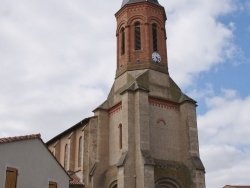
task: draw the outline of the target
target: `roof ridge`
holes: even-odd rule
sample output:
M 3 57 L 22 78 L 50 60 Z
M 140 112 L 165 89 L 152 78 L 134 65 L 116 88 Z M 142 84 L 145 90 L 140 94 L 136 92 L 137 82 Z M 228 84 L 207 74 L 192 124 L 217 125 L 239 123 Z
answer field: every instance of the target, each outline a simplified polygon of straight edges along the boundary
M 41 135 L 40 133 L 38 134 L 22 135 L 21 136 L 7 137 L 0 138 L 0 144 L 7 143 L 9 143 L 19 141 L 28 140 L 37 139 L 41 139 Z

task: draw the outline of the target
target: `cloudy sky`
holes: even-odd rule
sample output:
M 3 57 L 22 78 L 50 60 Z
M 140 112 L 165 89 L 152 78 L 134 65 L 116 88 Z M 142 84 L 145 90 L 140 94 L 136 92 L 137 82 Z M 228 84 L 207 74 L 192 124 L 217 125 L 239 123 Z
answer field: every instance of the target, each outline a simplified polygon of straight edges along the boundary
M 114 15 L 121 6 L 122 0 L 110 0 L 106 1 L 94 0 L 89 1 L 83 0 L 21 0 L 0 0 L 0 137 L 38 133 L 42 133 L 42 138 L 46 141 L 84 118 L 92 115 L 92 110 L 104 101 L 114 80 L 116 61 L 116 21 Z M 168 18 L 167 25 L 169 63 L 170 75 L 188 95 L 197 100 L 199 105 L 197 109 L 201 157 L 206 168 L 206 176 L 207 188 L 221 188 L 227 184 L 250 184 L 250 86 L 250 0 L 158 0 L 166 9 Z

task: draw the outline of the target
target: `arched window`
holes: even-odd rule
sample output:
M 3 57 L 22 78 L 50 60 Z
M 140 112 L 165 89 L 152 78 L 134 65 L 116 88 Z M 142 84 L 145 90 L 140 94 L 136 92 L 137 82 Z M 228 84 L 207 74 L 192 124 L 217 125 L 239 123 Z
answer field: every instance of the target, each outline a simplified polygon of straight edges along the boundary
M 67 171 L 68 167 L 68 144 L 65 145 L 64 156 L 64 167 Z
M 154 24 L 152 26 L 152 33 L 153 47 L 153 51 L 157 52 L 158 50 L 158 43 L 157 39 L 158 41 L 157 36 L 157 26 L 158 25 Z
M 135 41 L 135 50 L 141 50 L 141 31 L 140 24 L 141 23 L 137 22 L 135 24 L 135 37 L 134 35 Z
M 119 127 L 119 148 L 122 149 L 122 138 L 123 140 L 122 135 L 122 124 L 120 124 Z
M 180 186 L 175 180 L 167 178 L 163 178 L 163 179 L 158 180 L 155 185 L 155 188 L 181 188 Z
M 79 141 L 78 145 L 79 143 L 78 148 L 78 167 L 81 167 L 82 158 L 83 154 L 83 144 L 82 135 L 79 139 Z
M 125 30 L 123 27 L 121 30 L 121 55 L 124 55 L 125 53 Z
M 114 181 L 110 186 L 110 188 L 117 188 L 118 186 L 117 185 L 117 181 Z

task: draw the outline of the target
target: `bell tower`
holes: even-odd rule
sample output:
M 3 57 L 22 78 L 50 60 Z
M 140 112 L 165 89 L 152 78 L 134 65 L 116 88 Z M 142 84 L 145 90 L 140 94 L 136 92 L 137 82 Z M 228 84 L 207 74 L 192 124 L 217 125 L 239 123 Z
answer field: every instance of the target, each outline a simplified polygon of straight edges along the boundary
M 160 5 L 157 0 L 123 0 L 122 6 L 119 11 L 115 14 L 117 21 L 117 28 L 116 32 L 117 42 L 117 61 L 116 78 L 106 101 L 93 111 L 98 122 L 96 126 L 89 126 L 88 136 L 94 140 L 93 145 L 88 147 L 92 153 L 89 157 L 89 161 L 83 171 L 86 188 L 186 188 L 205 188 L 205 169 L 200 158 L 199 151 L 198 135 L 196 111 L 196 101 L 185 95 L 168 74 L 168 62 L 166 41 L 167 37 L 165 28 L 166 16 L 164 7 Z M 93 137 L 89 136 L 93 133 Z
M 117 21 L 117 29 L 116 33 L 117 39 L 117 69 L 116 76 L 118 77 L 126 71 L 145 69 L 151 69 L 166 73 L 168 73 L 166 41 L 166 33 L 165 26 L 166 16 L 164 8 L 159 4 L 157 0 L 144 1 L 142 0 L 124 0 L 121 9 L 115 14 Z

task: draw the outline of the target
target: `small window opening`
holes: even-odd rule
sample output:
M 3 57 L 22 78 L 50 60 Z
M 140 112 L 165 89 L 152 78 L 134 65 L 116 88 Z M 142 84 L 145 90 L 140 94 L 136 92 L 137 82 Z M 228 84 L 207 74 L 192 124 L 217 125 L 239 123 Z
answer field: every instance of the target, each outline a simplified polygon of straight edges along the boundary
M 82 158 L 83 152 L 83 141 L 81 136 L 79 139 L 78 154 L 78 167 L 81 167 Z
M 122 135 L 122 124 L 120 124 L 119 127 L 119 148 L 122 149 L 122 138 L 123 140 Z
M 64 156 L 64 168 L 67 169 L 68 169 L 68 153 L 69 155 L 68 150 L 68 144 L 65 145 Z
M 125 53 L 125 31 L 123 27 L 121 30 L 121 55 L 124 55 Z
M 141 23 L 137 22 L 135 24 L 135 50 L 141 50 L 141 31 L 140 24 Z
M 158 47 L 157 34 L 157 26 L 158 25 L 154 24 L 152 26 L 152 32 L 153 46 L 153 51 L 157 51 L 156 52 L 158 51 Z

